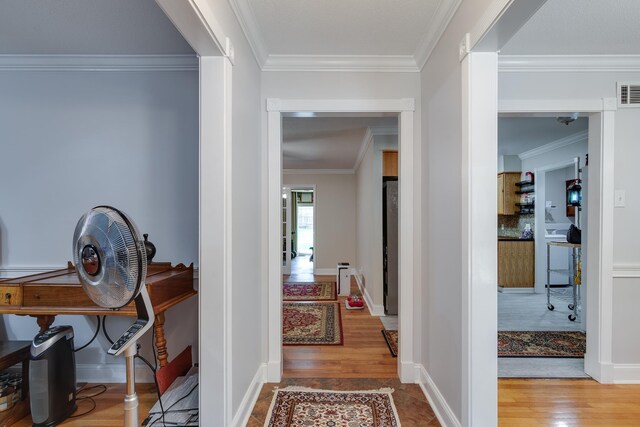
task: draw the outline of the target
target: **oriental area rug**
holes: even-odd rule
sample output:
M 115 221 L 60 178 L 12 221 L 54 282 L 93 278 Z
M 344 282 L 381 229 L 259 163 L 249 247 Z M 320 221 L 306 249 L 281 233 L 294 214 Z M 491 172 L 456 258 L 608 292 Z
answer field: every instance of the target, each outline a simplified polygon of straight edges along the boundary
M 283 345 L 343 345 L 343 340 L 340 307 L 338 303 L 324 303 L 299 302 L 295 303 L 283 303 Z
M 318 282 L 314 283 L 308 282 L 284 282 L 283 287 L 283 301 L 333 301 L 337 300 L 336 283 L 328 282 Z
M 382 329 L 382 333 L 389 348 L 390 352 L 393 357 L 397 357 L 398 351 L 398 330 L 390 330 Z
M 571 358 L 583 358 L 586 350 L 586 336 L 584 332 L 574 331 L 566 331 L 562 332 L 550 331 L 500 331 L 498 334 L 498 357 L 548 357 Z
M 397 412 L 391 395 L 394 389 L 383 389 L 371 391 L 341 391 L 319 390 L 300 387 L 288 387 L 276 391 L 268 414 L 265 421 L 264 427 L 285 427 L 294 426 L 317 427 L 359 427 L 363 426 L 372 427 L 400 427 Z

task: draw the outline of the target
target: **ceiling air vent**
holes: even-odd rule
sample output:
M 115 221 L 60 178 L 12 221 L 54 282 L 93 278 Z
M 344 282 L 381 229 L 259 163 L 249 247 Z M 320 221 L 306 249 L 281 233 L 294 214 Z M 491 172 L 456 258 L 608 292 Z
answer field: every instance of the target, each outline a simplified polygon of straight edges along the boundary
M 640 108 L 640 84 L 618 83 L 618 107 L 635 107 Z

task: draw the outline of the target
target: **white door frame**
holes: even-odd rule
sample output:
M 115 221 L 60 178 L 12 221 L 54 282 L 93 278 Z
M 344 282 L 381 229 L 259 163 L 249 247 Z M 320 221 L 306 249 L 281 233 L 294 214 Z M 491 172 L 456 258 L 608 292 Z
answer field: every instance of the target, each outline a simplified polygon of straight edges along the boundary
M 313 254 L 314 258 L 313 265 L 313 271 L 316 275 L 317 265 L 316 261 L 317 257 L 317 241 L 316 237 L 317 233 L 317 193 L 317 185 L 313 184 L 306 185 L 302 184 L 286 184 L 287 187 L 291 189 L 291 191 L 302 190 L 306 190 L 313 189 L 313 201 L 312 207 L 313 213 L 313 241 L 314 245 Z M 298 214 L 293 212 L 292 212 L 292 215 Z M 296 236 L 297 238 L 297 231 Z
M 217 21 L 212 10 L 207 3 L 202 1 L 156 0 L 157 3 L 199 56 L 199 263 L 198 267 L 199 287 L 198 291 L 199 309 L 199 413 L 201 425 L 226 426 L 238 423 L 233 419 L 232 398 L 232 334 L 231 325 L 232 315 L 231 240 L 232 220 L 231 199 L 232 100 L 233 45 Z M 213 324 L 222 325 L 212 329 Z
M 617 102 L 615 97 L 591 100 L 512 100 L 500 102 L 499 113 L 525 113 L 584 112 L 590 114 L 588 147 L 589 159 L 588 177 L 589 187 L 589 202 L 587 208 L 587 266 L 588 282 L 585 289 L 587 304 L 586 316 L 587 350 L 585 356 L 585 372 L 601 383 L 612 383 L 614 379 L 612 358 L 613 310 L 613 226 L 614 204 L 614 145 L 615 113 L 617 109 Z
M 398 371 L 401 382 L 413 383 L 416 377 L 413 358 L 414 348 L 414 294 L 418 294 L 420 285 L 414 276 L 414 234 L 414 208 L 421 208 L 414 205 L 414 153 L 416 142 L 414 138 L 414 118 L 415 102 L 414 98 L 396 99 L 290 99 L 267 98 L 268 128 L 268 271 L 268 353 L 267 382 L 280 382 L 283 368 L 282 351 L 282 299 L 281 250 L 278 246 L 282 235 L 280 215 L 280 202 L 282 183 L 282 113 L 293 112 L 318 112 L 341 113 L 384 112 L 399 113 L 399 181 L 400 203 L 399 258 L 400 262 L 399 285 L 399 342 Z

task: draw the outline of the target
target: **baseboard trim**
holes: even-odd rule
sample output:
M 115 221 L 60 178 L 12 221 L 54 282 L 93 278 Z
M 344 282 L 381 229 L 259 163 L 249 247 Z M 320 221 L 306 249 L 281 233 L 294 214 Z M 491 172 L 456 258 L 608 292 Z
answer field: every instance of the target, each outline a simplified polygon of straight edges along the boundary
M 279 361 L 274 361 L 266 363 L 266 382 L 273 383 L 277 383 L 281 381 L 282 373 L 282 363 Z
M 535 293 L 535 288 L 512 288 L 498 287 L 498 292 L 505 293 L 531 293 Z
M 126 368 L 124 363 L 100 363 L 98 364 L 76 364 L 76 382 L 101 383 L 126 383 Z M 153 375 L 147 366 L 136 366 L 135 374 L 137 383 L 154 383 Z
M 416 364 L 416 370 L 420 371 L 417 381 L 426 397 L 440 423 L 444 427 L 461 427 L 461 424 L 437 387 L 422 364 Z
M 253 409 L 260 393 L 262 386 L 265 382 L 266 373 L 267 367 L 266 363 L 262 363 L 258 368 L 236 412 L 232 422 L 232 426 L 237 427 L 245 426 L 247 425 Z
M 314 274 L 319 275 L 331 275 L 335 276 L 337 274 L 337 270 L 334 268 L 318 268 L 314 270 Z
M 358 287 L 364 298 L 367 308 L 372 316 L 385 316 L 384 309 L 383 305 L 377 305 L 373 304 L 372 299 L 367 290 L 363 285 L 361 280 L 361 276 L 358 274 L 354 274 Z

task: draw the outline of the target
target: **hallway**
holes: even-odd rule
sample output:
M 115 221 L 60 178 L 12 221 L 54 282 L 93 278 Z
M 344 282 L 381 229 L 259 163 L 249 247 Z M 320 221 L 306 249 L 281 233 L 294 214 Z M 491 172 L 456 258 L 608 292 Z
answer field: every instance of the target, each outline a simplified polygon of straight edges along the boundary
M 401 384 L 397 375 L 397 358 L 392 357 L 381 332 L 383 328 L 380 318 L 371 316 L 366 308 L 362 310 L 347 310 L 344 303 L 345 297 L 339 297 L 345 345 L 339 346 L 283 346 L 284 369 L 282 382 L 277 384 L 264 384 L 248 425 L 252 427 L 263 426 L 272 400 L 274 389 L 293 385 L 322 389 L 345 390 L 372 390 L 389 387 L 394 389 L 393 398 L 403 427 L 436 426 L 440 425 L 423 392 L 417 384 Z M 314 276 L 307 272 L 283 277 L 285 281 L 303 282 L 322 281 L 335 282 L 335 276 L 323 275 Z M 351 280 L 351 292 L 360 294 L 354 276 Z

